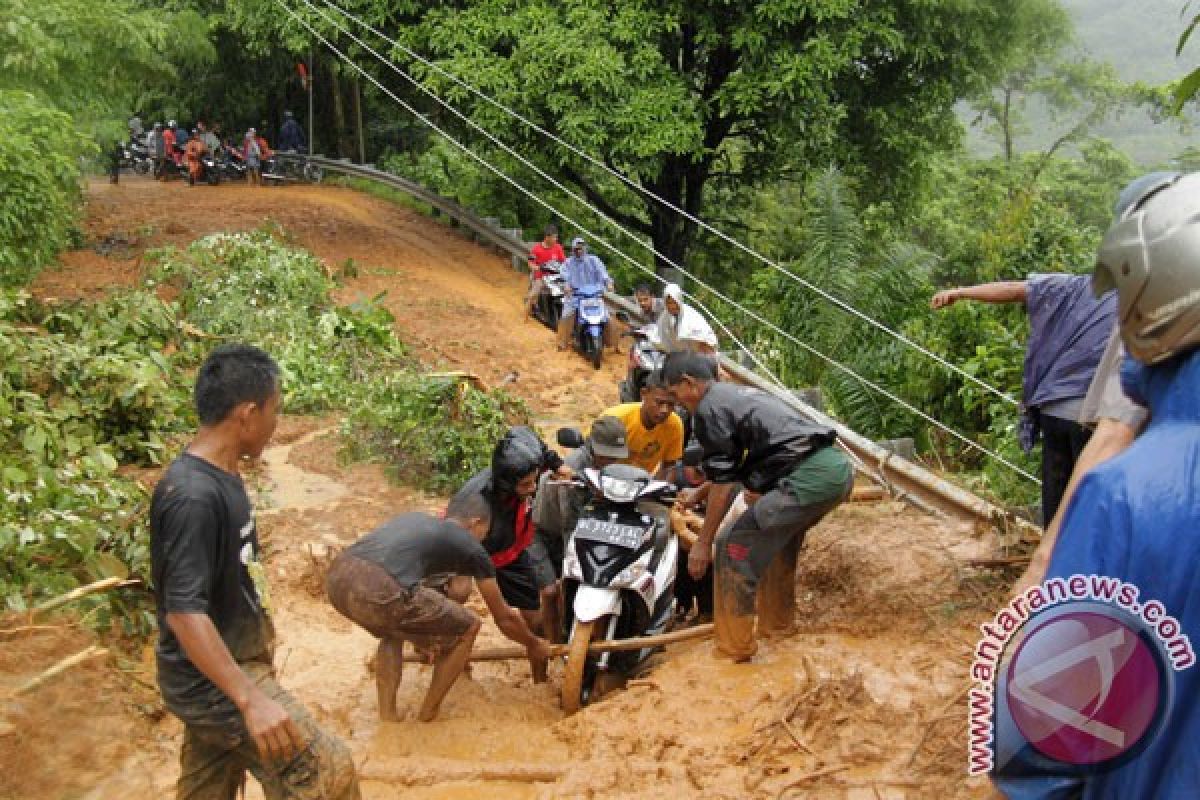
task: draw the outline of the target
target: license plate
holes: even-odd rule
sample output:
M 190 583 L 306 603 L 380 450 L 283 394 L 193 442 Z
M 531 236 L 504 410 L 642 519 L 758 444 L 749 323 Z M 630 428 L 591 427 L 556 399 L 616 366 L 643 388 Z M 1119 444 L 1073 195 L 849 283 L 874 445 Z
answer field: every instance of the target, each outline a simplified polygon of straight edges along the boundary
M 603 314 L 604 304 L 602 300 L 595 298 L 586 298 L 581 300 L 581 310 L 586 314 Z
M 599 542 L 629 549 L 636 549 L 641 543 L 644 531 L 639 527 L 593 519 L 585 518 L 578 521 L 574 536 L 580 539 Z

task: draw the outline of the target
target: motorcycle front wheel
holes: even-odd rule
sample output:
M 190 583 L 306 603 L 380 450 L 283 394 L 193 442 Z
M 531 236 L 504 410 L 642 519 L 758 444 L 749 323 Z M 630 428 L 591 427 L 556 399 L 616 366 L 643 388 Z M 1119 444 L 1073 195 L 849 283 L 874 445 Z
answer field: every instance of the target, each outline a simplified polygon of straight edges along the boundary
M 594 335 L 588 334 L 590 351 L 589 355 L 594 369 L 599 370 L 601 366 L 603 357 L 603 340 L 601 335 Z
M 561 689 L 561 704 L 565 713 L 572 714 L 578 711 L 584 703 L 584 693 L 591 688 L 587 669 L 588 659 L 588 648 L 592 640 L 596 621 L 582 622 L 576 621 L 572 637 L 568 647 L 567 658 Z

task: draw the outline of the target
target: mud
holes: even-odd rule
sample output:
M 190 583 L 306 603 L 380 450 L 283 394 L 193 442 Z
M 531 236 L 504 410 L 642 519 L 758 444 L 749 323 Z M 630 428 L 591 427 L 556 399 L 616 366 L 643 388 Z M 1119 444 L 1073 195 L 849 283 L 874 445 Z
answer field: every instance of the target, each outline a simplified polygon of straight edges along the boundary
M 990 549 L 968 525 L 937 520 L 892 502 L 844 505 L 811 531 L 798 560 L 796 633 L 763 641 L 752 663 L 737 666 L 714 657 L 712 642 L 674 644 L 628 687 L 566 719 L 558 709 L 556 668 L 548 684 L 533 685 L 522 662 L 477 664 L 449 693 L 438 721 L 420 725 L 413 718 L 429 679 L 427 666 L 406 665 L 399 699 L 402 721 L 384 725 L 377 721 L 370 664 L 376 642 L 332 611 L 318 590 L 322 558 L 401 510 L 439 508 L 444 499 L 389 484 L 380 465 L 338 465 L 336 419 L 287 419 L 249 483 L 259 490 L 260 529 L 278 608 L 280 678 L 322 722 L 352 743 L 367 798 L 555 798 L 805 797 L 856 800 L 991 797 L 987 783 L 965 780 L 965 711 L 951 702 L 967 681 L 967 659 L 978 623 L 998 605 L 1003 586 L 960 564 Z M 40 297 L 89 296 L 140 280 L 139 255 L 146 247 L 186 243 L 208 231 L 254 227 L 269 217 L 338 272 L 348 258 L 359 268 L 339 292 L 343 302 L 384 293 L 401 335 L 432 368 L 469 370 L 492 384 L 515 372 L 510 388 L 529 402 L 543 427 L 581 423 L 614 402 L 624 360 L 610 356 L 598 373 L 576 356 L 555 352 L 551 332 L 522 318 L 523 281 L 506 258 L 480 248 L 453 230 L 397 206 L 350 191 L 325 187 L 195 187 L 130 179 L 117 186 L 92 184 L 87 232 L 97 242 L 121 233 L 136 241 L 110 259 L 92 251 L 69 255 L 34 286 Z M 179 726 L 154 706 L 152 664 L 136 660 L 92 665 L 37 692 L 19 711 L 0 705 L 0 719 L 20 728 L 21 736 L 0 734 L 0 764 L 29 763 L 31 770 L 0 770 L 0 797 L 170 797 L 178 752 Z M 88 637 L 53 633 L 0 646 L 0 681 L 7 686 L 48 665 Z M 489 622 L 480 636 L 480 647 L 500 645 L 504 640 Z M 187 217 L 168 214 L 186 197 Z M 262 797 L 251 781 L 248 797 Z

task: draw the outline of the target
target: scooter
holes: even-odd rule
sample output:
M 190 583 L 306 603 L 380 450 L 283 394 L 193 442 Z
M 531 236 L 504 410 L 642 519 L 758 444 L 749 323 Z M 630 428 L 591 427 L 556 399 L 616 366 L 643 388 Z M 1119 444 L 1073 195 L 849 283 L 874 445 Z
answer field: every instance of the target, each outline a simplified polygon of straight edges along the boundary
M 623 336 L 635 339 L 635 343 L 629 352 L 626 378 L 619 383 L 619 398 L 622 403 L 639 402 L 641 398 L 641 390 L 645 387 L 647 376 L 663 367 L 667 356 L 656 347 L 657 329 L 655 325 L 647 325 L 624 332 Z M 622 321 L 628 321 L 627 315 Z
M 594 368 L 598 370 L 602 364 L 604 341 L 604 332 L 609 320 L 608 312 L 603 297 L 604 287 L 597 285 L 588 285 L 580 288 L 576 293 L 578 301 L 574 332 L 575 349 L 591 361 Z
M 618 685 L 652 655 L 654 647 L 624 652 L 588 653 L 588 648 L 593 639 L 614 640 L 664 633 L 671 624 L 679 544 L 670 522 L 668 510 L 676 491 L 674 486 L 630 465 L 614 464 L 601 469 L 588 468 L 573 481 L 593 493 L 565 546 L 563 569 L 564 630 L 568 631 L 566 664 L 562 684 L 562 708 L 570 714 Z M 578 448 L 585 443 L 579 430 L 565 428 L 558 431 L 559 446 Z
M 536 299 L 534 306 L 534 314 L 536 318 L 553 331 L 557 330 L 562 313 L 563 301 L 565 294 L 565 281 L 561 274 L 561 263 L 553 261 L 541 265 L 545 287 Z

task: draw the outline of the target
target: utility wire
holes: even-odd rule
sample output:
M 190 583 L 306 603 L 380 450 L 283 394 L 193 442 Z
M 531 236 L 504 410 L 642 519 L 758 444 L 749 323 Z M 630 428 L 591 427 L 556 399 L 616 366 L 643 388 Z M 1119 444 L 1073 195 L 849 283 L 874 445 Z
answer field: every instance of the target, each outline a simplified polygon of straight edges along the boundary
M 323 0 L 325 5 L 404 52 L 405 54 L 545 137 L 597 167 L 639 193 L 657 202 L 752 257 L 778 271 L 838 307 L 928 357 L 947 369 L 1013 405 L 1018 405 L 1018 401 L 1008 394 L 957 366 L 931 350 L 860 311 L 845 301 L 798 275 L 694 215 L 629 178 L 617 170 L 527 118 L 367 23 L 329 0 Z
M 411 85 L 505 152 L 581 205 L 590 210 L 611 226 L 642 247 L 647 249 L 655 256 L 686 275 L 688 271 L 633 232 L 595 206 L 586 199 L 548 173 L 449 103 L 397 65 L 390 59 L 380 54 L 368 44 L 308 0 L 301 0 L 308 8 L 364 49 Z M 767 366 L 760 361 L 717 316 L 708 311 L 692 294 L 688 293 L 698 307 L 719 326 L 740 349 L 748 354 L 771 381 L 782 388 L 786 388 Z M 659 276 L 656 272 L 649 272 L 664 285 L 669 282 Z M 339 10 L 336 6 L 326 3 L 332 8 Z M 612 248 L 626 258 L 619 250 Z
M 559 216 L 639 269 L 653 275 L 657 274 L 544 200 L 464 145 L 411 105 L 386 87 L 347 56 L 282 0 L 275 0 L 276 4 L 320 41 L 342 61 L 364 77 L 398 104 L 469 157 L 547 210 Z M 801 348 L 854 378 L 883 395 L 933 426 L 956 438 L 969 448 L 985 454 L 1036 484 L 1041 484 L 1036 477 L 1000 454 L 982 446 L 881 386 L 814 348 L 751 309 L 749 309 L 685 270 L 679 270 L 707 291 Z

